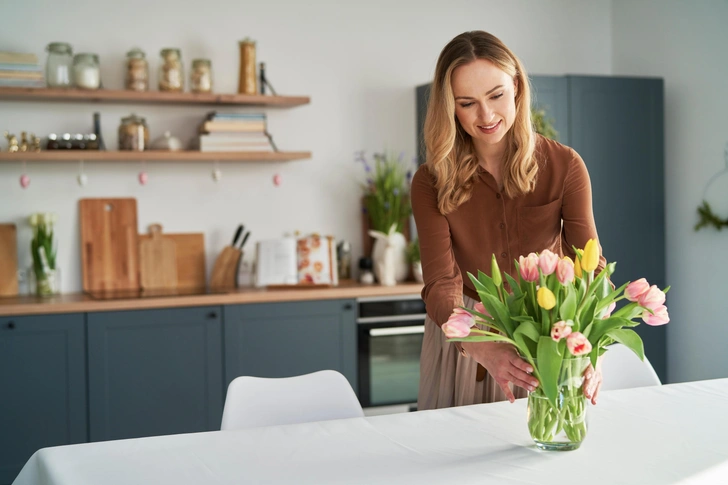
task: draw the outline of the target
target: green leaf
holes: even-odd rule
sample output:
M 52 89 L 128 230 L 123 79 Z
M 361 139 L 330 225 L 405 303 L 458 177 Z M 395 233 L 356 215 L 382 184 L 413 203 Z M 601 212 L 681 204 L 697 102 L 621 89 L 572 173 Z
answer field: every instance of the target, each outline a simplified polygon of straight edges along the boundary
M 494 342 L 492 341 L 505 342 L 510 343 L 516 345 L 516 342 L 506 337 L 502 336 L 472 336 L 474 337 L 452 338 L 446 340 L 449 342 L 455 341 L 470 342 Z
M 479 270 L 478 273 L 478 279 L 480 283 L 486 287 L 489 292 L 493 295 L 498 296 L 497 286 L 495 284 L 492 278 L 486 274 Z
M 504 333 L 510 338 L 513 336 L 513 326 L 506 306 L 496 297 L 487 293 L 479 293 L 482 303 L 495 320 L 503 326 Z
M 562 304 L 559 310 L 561 320 L 574 320 L 577 305 L 576 296 L 574 289 L 570 285 L 566 287 L 567 295 Z
M 541 336 L 538 343 L 537 354 L 537 361 L 538 369 L 541 379 L 541 386 L 544 393 L 555 409 L 557 407 L 556 400 L 558 392 L 558 381 L 561 367 L 561 363 L 563 358 L 558 349 L 558 343 L 554 341 L 549 337 Z
M 469 272 L 467 274 L 469 278 L 473 284 L 476 291 L 481 292 L 488 292 L 488 288 L 477 279 L 474 275 Z
M 578 327 L 573 330 L 584 332 L 592 322 L 594 318 L 595 309 L 598 301 L 593 295 L 587 301 L 585 306 L 579 311 L 577 311 L 575 322 L 579 321 L 578 322 Z
M 512 316 L 511 318 L 514 319 L 513 315 L 522 315 L 524 312 L 524 303 L 525 295 L 521 294 L 521 295 L 517 297 L 514 295 L 509 295 L 507 299 L 507 303 L 509 311 Z
M 629 348 L 644 362 L 644 350 L 643 343 L 639 335 L 635 331 L 627 329 L 613 329 L 605 334 L 620 343 L 621 343 Z
M 602 337 L 610 331 L 614 329 L 618 329 L 632 322 L 622 317 L 615 317 L 613 316 L 609 318 L 600 320 L 595 320 L 590 328 L 588 336 L 586 332 L 585 334 L 594 348 Z
M 523 293 L 519 285 L 513 277 L 512 277 L 507 273 L 505 273 L 505 277 L 511 290 L 516 297 L 520 297 Z
M 514 332 L 514 337 L 518 335 L 522 335 L 529 338 L 533 341 L 538 343 L 541 336 L 536 326 L 536 323 L 531 319 L 530 321 L 524 320 L 520 321 L 518 326 Z

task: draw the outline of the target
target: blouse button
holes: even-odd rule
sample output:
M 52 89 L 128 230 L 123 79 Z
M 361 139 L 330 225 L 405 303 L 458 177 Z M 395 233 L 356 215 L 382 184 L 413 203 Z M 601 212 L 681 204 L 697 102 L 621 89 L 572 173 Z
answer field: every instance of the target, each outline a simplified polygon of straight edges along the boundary
M 506 228 L 505 227 L 505 224 L 504 223 L 500 223 L 499 227 L 502 229 Z
M 507 253 L 506 252 L 502 252 L 501 255 L 504 259 L 505 258 L 507 257 Z
M 501 198 L 501 194 L 499 193 L 497 193 L 496 196 L 496 198 L 500 199 Z

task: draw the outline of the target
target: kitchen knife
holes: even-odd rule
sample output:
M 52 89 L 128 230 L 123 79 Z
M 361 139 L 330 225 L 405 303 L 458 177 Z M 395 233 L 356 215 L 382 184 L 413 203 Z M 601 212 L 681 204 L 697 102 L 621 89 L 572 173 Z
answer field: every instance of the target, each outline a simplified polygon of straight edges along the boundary
M 244 245 L 248 239 L 250 235 L 250 231 L 248 231 L 243 238 L 243 239 L 239 247 L 240 249 L 241 250 L 242 250 Z
M 234 236 L 231 246 L 234 247 L 237 245 L 237 242 L 244 229 L 244 225 L 240 224 L 237 229 Z

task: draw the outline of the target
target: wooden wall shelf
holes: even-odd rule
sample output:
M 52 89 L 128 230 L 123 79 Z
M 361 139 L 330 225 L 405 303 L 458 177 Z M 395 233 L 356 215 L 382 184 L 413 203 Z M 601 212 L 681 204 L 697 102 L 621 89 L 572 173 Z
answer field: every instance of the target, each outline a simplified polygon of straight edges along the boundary
M 0 99 L 12 101 L 55 101 L 78 102 L 127 103 L 193 105 L 263 106 L 284 108 L 305 105 L 310 103 L 310 97 L 304 96 L 241 95 L 237 94 L 198 93 L 184 92 L 179 93 L 154 91 L 138 92 L 126 90 L 109 90 L 105 89 L 95 90 L 43 88 L 0 87 Z
M 288 161 L 311 158 L 311 152 L 210 152 L 188 151 L 169 152 L 165 151 L 146 151 L 142 152 L 124 151 L 63 150 L 51 150 L 38 152 L 0 152 L 0 162 L 23 161 L 29 162 L 40 161 L 147 161 L 248 161 L 253 162 L 257 161 L 270 162 Z

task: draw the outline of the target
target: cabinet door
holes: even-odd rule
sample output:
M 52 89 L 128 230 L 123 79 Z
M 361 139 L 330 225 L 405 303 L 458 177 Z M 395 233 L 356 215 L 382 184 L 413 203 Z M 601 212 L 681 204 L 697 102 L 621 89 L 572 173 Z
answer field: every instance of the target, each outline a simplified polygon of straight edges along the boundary
M 40 448 L 87 442 L 86 368 L 84 314 L 63 314 L 13 317 L 0 317 L 0 484 L 11 483 L 32 454 Z
M 570 145 L 569 116 L 569 100 L 567 79 L 562 76 L 533 76 L 530 78 L 532 89 L 532 104 L 535 108 L 544 110 L 546 114 L 546 119 L 549 120 L 558 133 L 557 141 L 566 145 Z
M 88 315 L 90 438 L 94 441 L 215 430 L 219 429 L 222 413 L 222 368 L 221 307 L 192 307 L 154 310 L 92 313 Z
M 617 285 L 643 277 L 660 288 L 666 287 L 665 264 L 664 139 L 663 116 L 663 81 L 659 79 L 576 76 L 569 76 L 571 145 L 583 158 L 589 170 L 592 185 L 594 213 L 601 243 L 607 259 L 618 263 L 613 282 Z M 643 337 L 646 353 L 662 381 L 666 381 L 666 327 L 648 327 L 644 324 L 635 328 Z
M 236 377 L 243 375 L 262 377 L 289 377 L 327 369 L 337 370 L 345 376 L 356 391 L 356 309 L 355 300 L 324 300 L 315 301 L 236 305 L 225 307 L 225 378 L 226 386 Z

